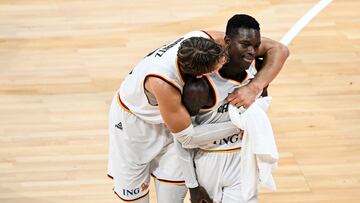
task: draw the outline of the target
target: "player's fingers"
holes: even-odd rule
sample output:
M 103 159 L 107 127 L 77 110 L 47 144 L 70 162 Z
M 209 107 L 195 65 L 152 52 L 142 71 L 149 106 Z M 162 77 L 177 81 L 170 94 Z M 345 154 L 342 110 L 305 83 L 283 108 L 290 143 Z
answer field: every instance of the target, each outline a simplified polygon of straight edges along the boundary
M 234 99 L 228 102 L 231 104 L 237 107 L 243 106 L 243 101 L 239 100 L 241 99 L 235 98 L 237 99 Z
M 239 106 L 241 107 L 238 107 L 238 109 L 240 113 L 244 113 L 246 110 L 247 109 L 243 106 Z
M 235 106 L 236 106 L 236 105 L 238 102 L 234 100 L 230 100 L 232 101 L 228 101 L 229 103 Z
M 235 99 L 236 99 L 235 95 L 233 94 L 229 94 L 226 99 L 229 103 L 230 102 L 234 100 Z
M 247 100 L 242 102 L 242 107 L 243 105 L 246 109 L 247 108 L 256 100 Z
M 237 102 L 236 107 L 239 108 L 243 107 L 242 103 L 238 103 Z

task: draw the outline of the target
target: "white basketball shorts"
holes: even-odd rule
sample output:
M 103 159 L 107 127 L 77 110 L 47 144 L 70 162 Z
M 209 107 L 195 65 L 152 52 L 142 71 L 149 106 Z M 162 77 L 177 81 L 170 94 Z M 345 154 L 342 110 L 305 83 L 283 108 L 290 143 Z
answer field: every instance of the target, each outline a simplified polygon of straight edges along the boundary
M 230 151 L 208 152 L 201 150 L 197 152 L 194 160 L 196 167 L 196 171 L 199 183 L 201 185 L 205 188 L 214 201 L 224 203 L 244 203 L 244 201 L 241 194 L 240 165 L 241 158 L 240 153 L 240 148 L 236 151 Z M 248 203 L 257 203 L 257 197 L 253 197 L 250 201 L 245 201 Z
M 149 191 L 150 176 L 152 172 L 159 180 L 161 180 L 178 183 L 184 183 L 173 145 L 173 137 L 165 124 L 150 124 L 145 122 L 134 115 L 129 111 L 123 107 L 116 94 L 110 107 L 109 118 L 109 145 L 108 168 L 108 175 L 114 179 L 114 191 L 123 201 L 133 201 L 146 196 Z

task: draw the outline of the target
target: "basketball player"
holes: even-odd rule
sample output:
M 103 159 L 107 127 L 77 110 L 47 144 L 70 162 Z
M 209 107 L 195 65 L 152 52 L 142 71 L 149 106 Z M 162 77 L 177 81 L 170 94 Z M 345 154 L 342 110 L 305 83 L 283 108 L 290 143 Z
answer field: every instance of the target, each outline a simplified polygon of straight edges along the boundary
M 228 203 L 241 203 L 245 202 L 242 198 L 241 194 L 240 163 L 241 158 L 240 154 L 241 144 L 242 132 L 229 134 L 227 138 L 212 140 L 199 144 L 194 157 L 195 168 L 198 182 L 202 185 L 209 195 L 209 198 L 215 202 Z M 208 106 L 211 102 L 215 100 L 214 88 L 207 77 L 189 79 L 184 85 L 183 90 L 182 100 L 191 115 L 197 115 L 193 119 L 193 123 L 195 126 L 204 124 L 229 121 L 228 108 L 229 103 L 225 99 L 217 105 L 216 108 L 210 111 L 203 111 L 199 112 L 200 108 Z M 233 83 L 228 85 L 235 88 L 242 84 Z M 253 197 L 250 202 L 257 202 L 257 197 Z M 195 147 L 194 145 L 185 147 Z
M 213 200 L 217 202 L 228 203 L 240 203 L 245 202 L 241 196 L 240 161 L 241 133 L 230 134 L 226 139 L 208 140 L 207 144 L 205 141 L 197 146 L 182 146 L 189 147 L 199 147 L 194 159 L 195 161 L 197 177 L 200 185 L 204 186 Z M 244 63 L 240 62 L 237 68 L 225 64 L 218 75 L 213 74 L 199 78 L 193 77 L 186 82 L 183 88 L 182 102 L 192 116 L 197 115 L 194 119 L 194 123 L 198 125 L 226 122 L 230 120 L 228 113 L 229 102 L 225 100 L 227 93 L 222 90 L 227 90 L 230 94 L 235 88 L 243 86 L 249 83 L 257 71 L 254 67 L 245 61 Z M 237 29 L 237 34 L 228 35 L 231 39 L 242 43 L 246 42 L 248 46 L 253 46 L 255 51 L 260 39 L 260 29 L 259 24 L 253 17 L 246 15 L 236 15 L 229 20 L 227 27 L 227 33 L 234 33 Z M 241 48 L 237 50 L 240 55 L 250 54 L 249 49 Z M 211 110 L 206 110 L 219 98 L 224 98 Z M 240 22 L 246 22 L 234 30 L 233 21 Z M 258 201 L 256 196 L 246 202 L 254 203 Z M 260 69 L 262 65 L 258 59 L 255 68 Z M 227 78 L 230 80 L 224 81 L 220 78 Z
M 155 183 L 157 190 L 158 202 L 182 202 L 187 189 L 184 184 L 179 164 L 175 157 L 172 134 L 183 144 L 195 144 L 200 141 L 191 135 L 202 133 L 201 128 L 192 128 L 191 119 L 187 111 L 181 103 L 181 95 L 185 73 L 193 75 L 202 75 L 218 69 L 226 62 L 222 49 L 208 40 L 205 43 L 186 39 L 194 37 L 213 38 L 215 41 L 219 33 L 196 31 L 188 34 L 168 45 L 159 48 L 143 59 L 126 78 L 114 98 L 110 111 L 110 119 L 109 123 L 110 139 L 108 174 L 114 178 L 115 185 L 114 190 L 123 201 L 148 202 L 148 188 L 150 172 L 156 177 Z M 261 46 L 259 54 L 266 57 L 267 70 L 262 75 L 261 82 L 257 82 L 254 86 L 258 88 L 272 80 L 281 68 L 284 61 L 278 57 L 284 55 L 283 45 L 268 39 Z M 202 130 L 225 130 L 223 137 L 227 136 L 229 132 L 238 132 L 230 122 L 229 123 L 213 124 L 202 128 Z M 190 178 L 186 185 L 190 188 L 199 188 L 197 182 L 192 182 Z M 245 95 L 254 93 L 252 87 L 238 92 L 245 92 Z M 221 42 L 225 44 L 223 37 Z M 179 48 L 181 41 L 183 46 Z
M 111 105 L 109 126 L 110 134 L 109 161 L 108 170 L 109 176 L 113 177 L 115 182 L 114 191 L 124 201 L 148 202 L 148 189 L 151 172 L 157 178 L 156 183 L 157 189 L 160 180 L 169 183 L 174 183 L 175 186 L 168 184 L 170 188 L 174 188 L 172 193 L 158 193 L 158 202 L 182 202 L 187 190 L 184 184 L 181 171 L 177 163 L 175 151 L 172 146 L 173 140 L 170 131 L 175 132 L 191 124 L 191 120 L 186 110 L 181 103 L 181 94 L 183 82 L 181 77 L 182 73 L 199 75 L 219 69 L 227 61 L 222 46 L 209 39 L 206 33 L 199 31 L 195 31 L 188 34 L 168 45 L 160 48 L 147 56 L 135 67 L 122 84 Z M 238 131 L 234 125 L 230 122 L 226 124 L 202 126 L 205 132 L 209 129 L 215 130 L 220 129 L 230 132 Z M 165 162 L 170 164 L 159 167 L 157 166 Z M 164 185 L 166 191 L 170 190 Z M 194 188 L 199 186 L 194 184 Z

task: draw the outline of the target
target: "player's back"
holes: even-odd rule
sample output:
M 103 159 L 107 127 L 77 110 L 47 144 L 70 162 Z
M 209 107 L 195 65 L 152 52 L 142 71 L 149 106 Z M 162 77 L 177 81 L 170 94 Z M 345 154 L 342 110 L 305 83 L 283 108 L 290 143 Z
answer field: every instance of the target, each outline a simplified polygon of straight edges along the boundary
M 168 44 L 161 47 L 150 53 L 139 62 L 124 80 L 120 87 L 119 92 L 121 101 L 131 112 L 147 122 L 156 124 L 157 123 L 163 123 L 163 122 L 157 102 L 154 96 L 144 88 L 146 79 L 149 77 L 157 77 L 165 81 L 182 92 L 182 86 L 185 85 L 181 76 L 177 61 L 177 53 L 182 41 L 191 37 L 201 37 L 208 38 L 207 34 L 201 31 L 193 31 Z

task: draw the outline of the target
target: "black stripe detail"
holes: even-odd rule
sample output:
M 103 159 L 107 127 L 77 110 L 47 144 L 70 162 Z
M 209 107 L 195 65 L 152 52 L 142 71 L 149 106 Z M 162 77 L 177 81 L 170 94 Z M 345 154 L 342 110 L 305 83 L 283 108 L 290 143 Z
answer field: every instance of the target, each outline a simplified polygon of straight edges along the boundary
M 151 174 L 151 176 L 162 182 L 170 183 L 177 184 L 185 184 L 185 181 L 176 181 L 161 179 L 157 178 L 155 175 Z

